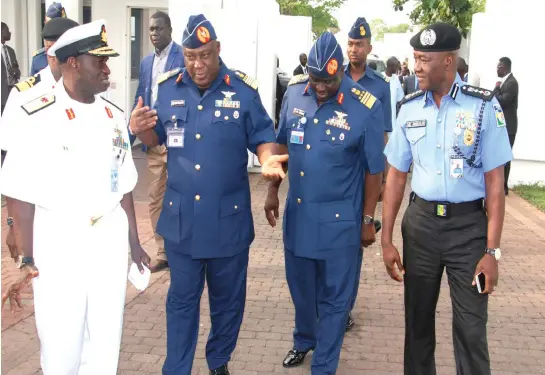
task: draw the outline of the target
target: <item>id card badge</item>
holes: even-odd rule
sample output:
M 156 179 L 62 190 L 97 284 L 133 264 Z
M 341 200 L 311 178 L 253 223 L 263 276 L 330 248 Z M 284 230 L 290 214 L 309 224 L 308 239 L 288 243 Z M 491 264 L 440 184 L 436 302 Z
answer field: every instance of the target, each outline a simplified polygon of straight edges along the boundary
M 290 143 L 295 144 L 303 144 L 304 140 L 304 130 L 300 129 L 294 129 L 291 131 L 290 142 Z
M 450 178 L 457 179 L 463 178 L 463 175 L 464 161 L 462 157 L 454 155 L 455 156 L 451 156 L 450 161 Z
M 167 147 L 178 148 L 184 148 L 185 130 L 184 128 L 170 128 L 168 129 L 167 130 Z
M 111 192 L 118 192 L 118 184 L 119 172 L 117 168 L 112 168 L 111 171 Z

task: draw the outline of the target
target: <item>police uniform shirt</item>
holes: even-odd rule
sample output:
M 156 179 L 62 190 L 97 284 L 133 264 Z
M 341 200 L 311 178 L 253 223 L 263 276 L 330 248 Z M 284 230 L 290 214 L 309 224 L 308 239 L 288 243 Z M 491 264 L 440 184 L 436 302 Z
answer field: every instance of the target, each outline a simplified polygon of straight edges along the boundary
M 18 121 L 16 135 L 24 140 L 25 147 L 17 147 L 8 153 L 2 170 L 1 183 L 2 194 L 16 199 L 34 204 L 53 214 L 66 225 L 88 225 L 91 219 L 106 215 L 118 206 L 124 194 L 132 191 L 137 181 L 137 175 L 128 141 L 128 136 L 122 111 L 99 96 L 95 96 L 94 104 L 86 104 L 72 100 L 68 95 L 61 80 L 52 92 L 37 97 L 21 106 L 15 117 Z
M 375 96 L 382 104 L 384 123 L 384 132 L 392 132 L 392 115 L 391 108 L 387 105 L 391 99 L 389 78 L 387 79 L 367 66 L 364 75 L 357 81 L 363 88 Z M 350 66 L 349 64 L 345 66 L 345 74 L 351 79 Z
M 32 58 L 31 65 L 30 75 L 34 75 L 38 73 L 40 71 L 48 66 L 47 56 L 46 53 L 45 48 L 41 48 L 35 52 L 34 53 Z
M 42 71 L 24 81 L 17 83 L 14 88 L 10 93 L 4 112 L 0 121 L 0 148 L 6 151 L 16 143 L 23 144 L 24 148 L 25 139 L 12 139 L 12 128 L 20 126 L 18 117 L 20 114 L 21 106 L 27 102 L 52 90 L 56 83 L 55 79 L 48 65 Z
M 284 216 L 284 243 L 288 251 L 294 252 L 296 256 L 318 259 L 325 259 L 336 254 L 335 250 L 359 247 L 360 241 L 363 196 L 362 195 L 365 169 L 374 174 L 382 172 L 384 168 L 383 145 L 383 110 L 381 102 L 349 78 L 344 77 L 337 95 L 318 107 L 315 96 L 306 76 L 295 76 L 288 88 L 282 106 L 277 142 L 288 147 L 290 160 L 288 173 L 290 184 Z
M 484 198 L 486 194 L 485 187 L 484 173 L 507 163 L 513 158 L 505 125 L 504 114 L 498 102 L 489 91 L 466 85 L 457 74 L 456 78 L 448 95 L 443 97 L 438 109 L 430 92 L 417 91 L 403 98 L 396 125 L 385 150 L 388 162 L 398 170 L 407 172 L 413 162 L 412 190 L 420 197 L 429 201 L 444 201 L 454 203 L 466 202 Z
M 254 154 L 260 144 L 275 142 L 273 123 L 263 106 L 254 80 L 242 72 L 231 70 L 221 61 L 220 73 L 203 96 L 186 71 L 175 70 L 167 73 L 159 80 L 158 97 L 155 105 L 158 115 L 158 122 L 155 129 L 161 144 L 166 144 L 169 154 L 167 164 L 168 180 L 163 209 L 157 225 L 157 232 L 167 240 L 176 245 L 176 249 L 195 258 L 212 258 L 233 256 L 248 248 L 254 237 L 254 232 L 247 167 L 248 149 Z

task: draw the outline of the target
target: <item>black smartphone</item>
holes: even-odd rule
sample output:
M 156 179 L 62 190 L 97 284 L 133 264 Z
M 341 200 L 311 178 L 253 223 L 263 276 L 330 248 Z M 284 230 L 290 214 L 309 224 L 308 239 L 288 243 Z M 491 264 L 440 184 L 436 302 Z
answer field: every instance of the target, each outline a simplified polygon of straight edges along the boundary
M 479 293 L 482 293 L 485 289 L 485 274 L 481 272 L 481 273 L 478 274 L 475 279 L 477 287 Z
M 381 221 L 377 220 L 374 220 L 374 222 L 375 232 L 378 233 L 381 229 Z

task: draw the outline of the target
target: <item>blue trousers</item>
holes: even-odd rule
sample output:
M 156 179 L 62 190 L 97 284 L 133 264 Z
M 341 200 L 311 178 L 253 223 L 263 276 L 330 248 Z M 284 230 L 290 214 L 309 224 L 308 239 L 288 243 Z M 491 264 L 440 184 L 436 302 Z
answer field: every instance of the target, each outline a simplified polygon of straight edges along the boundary
M 350 306 L 354 292 L 358 253 L 359 248 L 343 250 L 342 254 L 327 260 L 318 260 L 298 257 L 289 251 L 285 251 L 285 260 L 287 281 L 295 308 L 294 349 L 302 351 L 314 349 L 311 367 L 312 375 L 334 375 L 337 369 Z
M 355 286 L 353 296 L 351 303 L 350 311 L 352 311 L 354 308 L 356 301 L 358 293 L 360 281 L 362 264 L 363 262 L 363 253 L 364 251 L 362 247 L 358 253 L 358 260 L 356 274 Z
M 233 257 L 206 259 L 192 259 L 191 256 L 170 250 L 167 243 L 166 249 L 171 273 L 171 284 L 168 292 L 166 308 L 167 322 L 167 355 L 163 368 L 163 375 L 187 375 L 191 373 L 198 337 L 200 310 L 200 302 L 206 278 L 209 294 L 211 329 L 206 348 L 206 356 L 209 369 L 216 369 L 229 361 L 236 345 L 243 317 L 245 305 L 248 257 L 248 249 Z

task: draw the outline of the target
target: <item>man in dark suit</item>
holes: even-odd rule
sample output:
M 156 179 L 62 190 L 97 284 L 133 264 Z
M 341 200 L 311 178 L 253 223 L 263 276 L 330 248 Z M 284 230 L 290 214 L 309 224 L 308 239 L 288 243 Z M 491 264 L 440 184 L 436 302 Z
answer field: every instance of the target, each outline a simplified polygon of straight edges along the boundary
M 293 75 L 307 74 L 307 63 L 308 59 L 306 54 L 305 53 L 301 53 L 299 57 L 300 63 L 300 65 L 294 69 Z
M 411 74 L 412 75 L 405 76 L 403 79 L 403 86 L 404 94 L 407 95 L 412 93 L 418 90 L 419 89 L 418 85 L 418 81 L 415 75 Z
M 457 72 L 460 76 L 463 81 L 467 82 L 468 74 L 468 66 L 464 58 L 458 57 L 457 62 Z
M 136 94 L 133 109 L 140 100 L 144 105 L 152 109 L 157 99 L 157 89 L 160 76 L 164 73 L 177 68 L 184 68 L 183 48 L 172 40 L 172 32 L 171 21 L 168 14 L 160 11 L 151 15 L 149 30 L 150 40 L 155 48 L 154 52 L 147 56 L 141 61 L 139 83 Z M 163 144 L 155 147 L 146 149 L 150 177 L 149 186 L 149 210 L 157 248 L 157 258 L 149 267 L 153 273 L 168 267 L 163 238 L 156 233 L 156 225 L 162 210 L 163 198 L 166 189 L 167 173 L 166 165 L 167 157 L 167 150 Z M 131 136 L 131 143 L 135 141 L 135 136 Z
M 7 91 L 8 93 L 19 80 L 21 75 L 15 52 L 11 47 L 5 44 L 7 41 L 11 40 L 11 33 L 8 26 L 3 21 L 1 24 L 1 37 L 2 73 L 2 77 L 6 74 Z M 4 99 L 4 90 L 2 93 L 2 111 L 5 104 Z M 6 99 L 7 101 L 7 94 Z
M 501 106 L 500 112 L 496 111 L 498 126 L 503 119 L 506 123 L 510 143 L 512 148 L 515 141 L 518 124 L 517 112 L 518 106 L 518 101 L 519 87 L 518 82 L 511 72 L 512 61 L 507 57 L 501 57 L 497 66 L 497 74 L 500 79 L 496 84 L 493 92 Z M 505 183 L 504 185 L 505 195 L 508 195 L 508 181 L 510 170 L 510 162 L 505 165 Z M 503 110 L 504 117 L 502 120 L 501 110 Z

